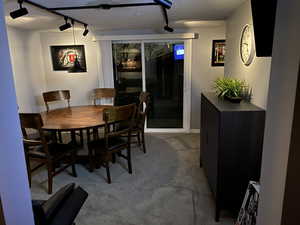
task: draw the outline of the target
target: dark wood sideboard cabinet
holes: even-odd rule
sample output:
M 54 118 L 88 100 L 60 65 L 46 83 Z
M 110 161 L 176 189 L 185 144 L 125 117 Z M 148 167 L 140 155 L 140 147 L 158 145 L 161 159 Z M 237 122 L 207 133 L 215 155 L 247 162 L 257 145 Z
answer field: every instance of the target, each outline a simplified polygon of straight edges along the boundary
M 249 180 L 259 181 L 260 175 L 265 119 L 265 111 L 262 109 L 252 104 L 244 102 L 238 103 L 233 103 L 219 98 L 213 93 L 202 93 L 201 98 L 201 133 L 200 164 L 203 168 L 208 180 L 208 182 L 214 196 L 216 205 L 216 221 L 219 221 L 220 213 L 221 209 L 238 210 L 242 203 L 247 187 Z

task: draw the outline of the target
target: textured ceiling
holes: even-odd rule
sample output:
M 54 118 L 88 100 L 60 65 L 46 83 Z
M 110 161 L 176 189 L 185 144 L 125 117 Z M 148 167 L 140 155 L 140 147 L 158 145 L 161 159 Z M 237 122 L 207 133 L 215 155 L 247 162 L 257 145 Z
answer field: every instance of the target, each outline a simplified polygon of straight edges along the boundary
M 107 30 L 118 29 L 147 29 L 151 28 L 154 29 L 161 28 L 164 24 L 164 23 L 160 8 L 156 6 L 148 6 L 144 7 L 124 8 L 118 8 L 109 10 L 95 9 L 60 11 L 62 13 L 80 20 L 88 24 L 95 29 Z M 173 7 L 169 10 L 168 10 L 170 23 L 173 23 L 177 21 L 194 20 L 223 20 L 237 7 L 245 0 L 173 0 Z M 17 0 L 7 0 L 5 3 L 7 19 L 7 24 L 25 29 L 53 29 L 63 23 L 63 19 L 30 6 L 25 3 L 25 7 L 29 10 L 29 15 L 20 18 L 15 20 L 9 19 L 9 12 L 18 8 Z M 66 0 L 31 0 L 47 7 L 61 7 L 70 6 L 93 5 L 104 3 L 112 3 L 110 4 L 123 3 L 150 2 L 153 0 Z

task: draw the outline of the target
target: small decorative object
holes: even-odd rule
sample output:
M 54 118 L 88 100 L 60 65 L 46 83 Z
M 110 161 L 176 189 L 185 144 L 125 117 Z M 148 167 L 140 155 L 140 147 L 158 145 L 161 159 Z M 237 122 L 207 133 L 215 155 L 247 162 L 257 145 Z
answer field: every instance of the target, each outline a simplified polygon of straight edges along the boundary
M 243 98 L 244 100 L 246 95 L 247 99 L 250 101 L 252 93 L 252 89 L 250 93 L 249 88 L 245 81 L 227 77 L 222 77 L 224 78 L 219 78 L 215 81 L 215 85 L 214 87 L 216 92 L 219 97 L 224 98 L 234 103 L 240 103 Z
M 54 71 L 67 71 L 74 66 L 77 60 L 78 61 L 83 69 L 82 72 L 87 72 L 86 67 L 85 52 L 84 45 L 65 45 L 63 46 L 51 46 L 50 45 L 53 68 Z
M 259 198 L 260 186 L 257 182 L 251 181 L 250 180 L 243 202 L 235 225 L 255 225 L 256 223 L 257 217 L 257 213 Z
M 249 66 L 252 62 L 254 58 L 255 53 L 254 38 L 253 32 L 252 30 L 252 26 L 247 24 L 247 25 L 243 28 L 240 42 L 240 54 L 242 62 L 247 66 Z
M 212 55 L 212 60 L 211 65 L 214 66 L 224 66 L 225 56 L 225 40 L 213 40 Z

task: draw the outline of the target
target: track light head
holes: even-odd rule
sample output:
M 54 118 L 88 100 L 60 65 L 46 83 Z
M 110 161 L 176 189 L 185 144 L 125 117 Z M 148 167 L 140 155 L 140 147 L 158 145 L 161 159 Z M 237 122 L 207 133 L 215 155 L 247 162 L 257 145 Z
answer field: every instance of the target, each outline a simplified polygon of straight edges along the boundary
M 65 24 L 61 25 L 59 28 L 60 31 L 63 31 L 68 29 L 72 27 L 70 23 L 68 21 L 68 17 L 63 18 L 65 19 Z
M 164 28 L 164 30 L 170 32 L 170 33 L 174 31 L 174 29 L 170 27 L 168 26 L 170 25 L 165 25 Z
M 86 27 L 89 25 L 86 24 L 84 25 L 85 29 L 83 33 L 83 36 L 86 36 L 89 32 L 88 28 Z
M 22 7 L 23 0 L 19 0 L 18 2 L 20 6 L 20 9 L 14 11 L 10 13 L 10 16 L 14 19 L 21 17 L 28 14 L 28 10 L 27 9 Z

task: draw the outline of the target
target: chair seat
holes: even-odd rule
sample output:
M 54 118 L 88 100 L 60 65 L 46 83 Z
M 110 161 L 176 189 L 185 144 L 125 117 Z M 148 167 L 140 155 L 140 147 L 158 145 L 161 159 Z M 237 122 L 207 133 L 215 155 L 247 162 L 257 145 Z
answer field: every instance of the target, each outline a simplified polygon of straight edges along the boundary
M 108 149 L 105 149 L 105 140 L 104 138 L 89 142 L 88 144 L 89 148 L 94 149 L 101 151 L 105 151 L 106 150 L 110 151 L 111 149 L 115 149 L 119 147 L 123 147 L 123 146 L 127 145 L 127 141 L 126 140 L 119 137 L 112 137 L 108 139 Z
M 31 140 L 41 140 L 40 136 L 38 132 L 34 132 L 27 135 L 29 136 L 27 138 Z M 54 136 L 50 133 L 52 132 L 44 132 L 44 135 L 47 141 L 51 141 L 53 137 Z
M 67 154 L 68 153 L 72 153 L 72 152 L 77 150 L 77 147 L 73 145 L 69 144 L 52 143 L 48 145 L 48 150 L 50 154 L 52 159 L 56 159 L 61 158 Z M 43 146 L 39 146 L 32 149 L 28 151 L 29 156 L 33 158 L 46 159 L 46 154 L 43 150 Z

